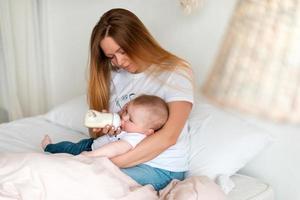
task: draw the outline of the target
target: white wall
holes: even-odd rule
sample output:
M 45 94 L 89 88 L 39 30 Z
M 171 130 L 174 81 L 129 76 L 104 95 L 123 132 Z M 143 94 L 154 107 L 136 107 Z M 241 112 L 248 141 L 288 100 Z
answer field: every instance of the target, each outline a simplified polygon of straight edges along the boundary
M 115 7 L 119 7 L 128 8 L 138 15 L 160 43 L 167 49 L 176 54 L 186 59 L 192 64 L 199 87 L 212 64 L 232 11 L 237 0 L 206 0 L 203 8 L 189 16 L 185 16 L 180 9 L 179 0 L 153 0 L 149 1 L 133 0 L 48 0 L 48 10 L 47 14 L 48 20 L 49 58 L 50 66 L 49 68 L 51 87 L 49 88 L 51 93 L 50 106 L 51 107 L 80 94 L 85 93 L 86 87 L 86 74 L 88 55 L 88 46 L 90 34 L 93 27 L 103 13 L 109 9 Z M 259 126 L 263 127 L 268 130 L 277 138 L 273 145 L 267 149 L 241 171 L 244 173 L 249 174 L 271 184 L 275 190 L 276 200 L 283 200 L 300 199 L 300 194 L 297 188 L 300 182 L 300 178 L 298 170 L 300 167 L 300 160 L 298 154 L 300 151 L 300 140 L 299 127 L 285 127 L 273 124 L 267 124 L 259 121 L 255 123 Z

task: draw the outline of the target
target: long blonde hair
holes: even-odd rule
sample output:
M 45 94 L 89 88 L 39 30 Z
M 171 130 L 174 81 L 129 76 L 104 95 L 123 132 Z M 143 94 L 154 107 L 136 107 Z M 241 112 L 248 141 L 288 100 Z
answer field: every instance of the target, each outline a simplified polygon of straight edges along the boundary
M 100 42 L 107 36 L 111 37 L 126 53 L 129 58 L 138 64 L 149 66 L 154 63 L 159 69 L 159 71 L 168 70 L 174 70 L 175 67 L 182 66 L 188 68 L 188 63 L 184 60 L 172 54 L 164 49 L 159 45 L 136 15 L 126 9 L 116 8 L 117 9 L 112 9 L 103 14 L 99 21 L 93 29 L 90 41 L 89 79 L 88 88 L 88 99 L 90 108 L 101 111 L 103 109 L 109 110 L 111 70 L 115 70 L 110 61 L 105 55 L 100 46 Z

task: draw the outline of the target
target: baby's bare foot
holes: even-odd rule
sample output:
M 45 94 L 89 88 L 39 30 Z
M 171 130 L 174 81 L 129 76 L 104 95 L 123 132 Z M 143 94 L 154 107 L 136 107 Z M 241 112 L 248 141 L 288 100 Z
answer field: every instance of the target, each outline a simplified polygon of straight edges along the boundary
M 46 134 L 41 143 L 41 146 L 44 150 L 48 144 L 52 144 L 51 138 L 47 135 Z

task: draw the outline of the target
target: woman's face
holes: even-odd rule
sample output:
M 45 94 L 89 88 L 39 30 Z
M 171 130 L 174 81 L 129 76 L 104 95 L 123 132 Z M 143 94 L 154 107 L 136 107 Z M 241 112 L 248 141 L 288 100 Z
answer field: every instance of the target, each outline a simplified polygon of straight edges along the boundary
M 136 73 L 140 72 L 138 67 L 136 63 L 131 60 L 127 55 L 125 51 L 114 41 L 114 39 L 108 36 L 107 36 L 100 42 L 100 46 L 107 58 L 109 58 L 111 61 L 112 65 L 123 69 L 131 73 Z

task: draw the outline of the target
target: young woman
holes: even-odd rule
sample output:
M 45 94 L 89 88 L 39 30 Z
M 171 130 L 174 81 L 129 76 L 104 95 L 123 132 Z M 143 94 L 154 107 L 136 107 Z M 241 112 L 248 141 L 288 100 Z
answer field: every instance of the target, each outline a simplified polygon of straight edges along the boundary
M 146 138 L 132 150 L 122 155 L 111 159 L 125 173 L 142 185 L 151 184 L 157 190 L 161 189 L 167 185 L 172 179 L 184 180 L 184 174 L 188 169 L 188 159 L 189 141 L 187 125 L 187 120 L 193 104 L 193 80 L 191 70 L 187 62 L 165 50 L 158 44 L 137 16 L 125 9 L 112 9 L 105 13 L 93 29 L 90 42 L 90 69 L 88 89 L 88 99 L 90 108 L 101 111 L 105 109 L 111 112 L 119 112 L 123 106 L 133 98 L 141 94 L 157 95 L 164 99 L 168 104 L 169 110 L 169 116 L 168 120 L 164 126 L 154 134 Z M 96 129 L 90 130 L 91 136 L 95 138 L 103 134 L 113 134 L 119 132 L 119 130 L 109 126 L 102 129 Z

